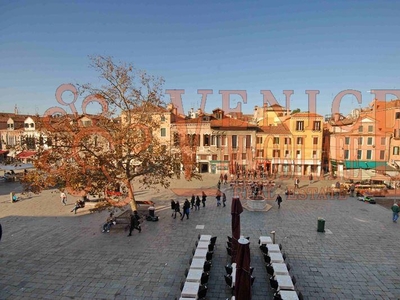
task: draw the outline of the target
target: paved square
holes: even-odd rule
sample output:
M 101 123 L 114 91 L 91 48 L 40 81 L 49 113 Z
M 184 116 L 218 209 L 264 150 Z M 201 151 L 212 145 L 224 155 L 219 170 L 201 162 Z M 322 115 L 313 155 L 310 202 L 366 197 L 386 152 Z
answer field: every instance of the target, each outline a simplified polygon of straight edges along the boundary
M 225 266 L 229 261 L 226 251 L 226 236 L 231 234 L 230 200 L 233 192 L 227 188 L 227 207 L 217 207 L 215 197 L 209 196 L 205 208 L 201 207 L 200 211 L 191 211 L 189 220 L 172 219 L 170 209 L 155 211 L 161 217 L 159 222 L 143 221 L 141 233 L 135 231 L 129 239 L 123 229 L 116 229 L 107 234 L 101 232 L 101 227 L 107 216 L 107 212 L 90 214 L 78 210 L 77 216 L 70 212 L 73 200 L 69 199 L 68 206 L 62 206 L 58 194 L 47 191 L 40 195 L 14 203 L 8 203 L 9 186 L 3 184 L 0 188 L 0 222 L 3 227 L 3 237 L 0 243 L 0 299 L 174 299 L 180 295 L 179 287 L 185 276 L 199 233 L 217 236 L 207 294 L 207 299 L 227 299 L 231 293 L 224 280 Z M 274 207 L 269 212 L 252 212 L 245 210 L 241 215 L 242 234 L 250 237 L 251 261 L 256 279 L 252 288 L 253 299 L 272 299 L 273 292 L 270 287 L 261 252 L 257 244 L 259 236 L 276 231 L 276 241 L 281 244 L 291 266 L 290 274 L 297 278 L 296 288 L 303 293 L 305 299 L 400 299 L 400 224 L 391 222 L 391 212 L 379 205 L 371 205 L 350 198 L 346 200 L 284 200 L 279 211 L 274 200 L 267 201 Z M 326 221 L 326 226 L 333 234 L 317 232 L 317 217 L 323 217 Z M 157 197 L 157 206 L 168 205 L 171 195 L 164 191 L 164 197 Z M 211 187 L 215 187 L 217 175 L 209 180 Z M 197 224 L 205 224 L 204 229 L 196 229 Z M 196 181 L 184 184 L 195 187 Z

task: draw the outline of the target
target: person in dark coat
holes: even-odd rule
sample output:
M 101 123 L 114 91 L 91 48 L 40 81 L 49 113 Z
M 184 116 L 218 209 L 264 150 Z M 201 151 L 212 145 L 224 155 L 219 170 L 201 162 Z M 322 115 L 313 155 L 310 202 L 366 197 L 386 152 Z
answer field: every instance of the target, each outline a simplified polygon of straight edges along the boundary
M 181 218 L 181 222 L 184 218 L 186 214 L 187 218 L 188 219 L 189 219 L 190 205 L 190 203 L 188 199 L 186 199 L 183 206 L 183 214 Z
M 140 221 L 140 216 L 139 216 L 137 211 L 134 211 L 130 218 L 130 228 L 128 236 L 131 236 L 134 229 L 137 229 L 139 232 L 140 234 L 141 230 Z
M 192 210 L 195 206 L 195 198 L 194 194 L 192 194 L 191 201 L 191 208 Z
M 204 208 L 205 206 L 205 201 L 206 203 L 207 196 L 203 190 L 202 192 L 202 203 Z
M 173 217 L 175 213 L 175 202 L 172 198 L 171 200 L 171 208 L 172 212 L 171 217 Z
M 180 206 L 179 201 L 176 201 L 175 204 L 175 208 L 174 219 L 176 219 L 177 212 L 178 213 L 181 215 L 182 218 L 182 214 L 180 210 Z
M 222 193 L 222 199 L 223 207 L 226 207 L 226 200 L 227 202 L 226 194 L 224 193 Z
M 195 210 L 200 210 L 200 205 L 201 201 L 199 196 L 196 196 L 196 206 Z
M 282 198 L 278 193 L 277 199 L 276 197 L 276 202 L 278 203 L 278 207 L 279 209 L 282 201 Z

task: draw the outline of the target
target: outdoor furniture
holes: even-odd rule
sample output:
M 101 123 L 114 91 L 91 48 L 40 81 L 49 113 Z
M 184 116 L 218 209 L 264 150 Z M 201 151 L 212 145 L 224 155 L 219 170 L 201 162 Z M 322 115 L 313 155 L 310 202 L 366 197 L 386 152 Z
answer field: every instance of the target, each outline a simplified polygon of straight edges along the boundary
M 268 244 L 273 244 L 273 242 L 271 238 L 272 237 L 266 236 L 260 236 L 259 241 L 259 245 Z
M 266 270 L 269 275 L 273 276 L 274 274 L 274 267 L 273 269 L 272 265 L 268 264 L 267 266 L 266 264 Z
M 276 294 L 280 296 L 281 297 L 276 299 L 289 300 L 299 300 L 298 293 L 297 295 L 296 291 L 282 290 L 281 290 Z
M 206 241 L 210 242 L 210 240 L 212 236 L 210 235 L 201 235 L 199 241 Z
M 206 261 L 211 261 L 213 256 L 213 252 L 210 252 L 210 251 L 206 253 Z
M 215 245 L 217 238 L 217 236 L 212 237 L 210 239 L 210 243 L 213 245 Z
M 294 285 L 292 281 L 292 278 L 288 275 L 275 275 L 274 278 L 277 282 L 278 284 L 279 290 L 294 290 Z
M 206 259 L 206 254 L 207 256 L 208 249 L 198 249 L 198 247 L 195 251 L 195 252 L 193 257 L 196 258 L 202 258 Z
M 236 263 L 233 263 L 232 266 L 233 270 L 232 271 L 232 283 L 231 287 L 234 288 L 235 283 L 236 279 Z
M 198 299 L 200 300 L 205 299 L 208 289 L 208 287 L 204 285 L 203 285 L 198 289 L 197 298 Z
M 208 284 L 209 277 L 209 273 L 207 272 L 203 272 L 201 276 L 200 283 L 202 285 L 206 284 L 207 282 Z
M 201 269 L 201 271 L 204 267 L 205 262 L 205 258 L 194 258 L 191 263 L 190 268 L 191 269 Z
M 228 256 L 232 256 L 232 249 L 227 247 L 226 248 Z
M 211 262 L 207 261 L 206 261 L 203 266 L 203 271 L 205 272 L 209 272 L 211 270 L 211 266 L 212 266 Z
M 200 249 L 208 249 L 209 244 L 210 245 L 209 241 L 199 241 L 197 245 L 197 248 Z
M 208 247 L 208 251 L 211 252 L 214 250 L 215 244 L 209 244 Z
M 271 267 L 273 272 L 274 273 L 269 275 L 288 275 L 289 273 L 288 269 L 286 265 L 287 264 L 281 263 L 272 263 Z M 268 270 L 267 271 L 268 273 Z
M 269 281 L 270 281 L 271 288 L 277 290 L 278 290 L 279 285 L 278 284 L 277 280 L 275 279 L 273 278 L 275 277 L 270 277 Z
M 225 268 L 226 272 L 228 275 L 232 274 L 233 269 L 231 265 L 226 265 Z
M 190 282 L 186 281 L 182 290 L 181 297 L 196 298 L 199 290 L 199 282 Z
M 268 255 L 270 259 L 270 262 L 273 263 L 283 263 L 284 261 L 284 259 L 281 253 L 277 253 L 271 252 L 273 253 L 269 253 Z
M 186 281 L 191 282 L 198 282 L 198 284 L 201 280 L 202 275 L 203 273 L 203 269 L 193 269 L 191 268 L 188 273 L 186 277 Z
M 232 276 L 231 275 L 227 275 L 225 274 L 224 276 L 226 284 L 231 288 L 232 288 L 233 284 Z
M 266 244 L 266 246 L 265 246 L 268 250 L 268 252 L 275 252 L 280 253 L 281 251 L 281 250 L 278 244 Z

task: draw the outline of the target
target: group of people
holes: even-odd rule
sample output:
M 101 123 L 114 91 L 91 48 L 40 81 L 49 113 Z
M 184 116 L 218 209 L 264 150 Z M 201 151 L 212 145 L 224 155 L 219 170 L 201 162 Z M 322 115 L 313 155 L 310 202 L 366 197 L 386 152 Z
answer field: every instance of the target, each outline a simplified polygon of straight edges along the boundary
M 178 213 L 179 214 L 181 218 L 182 221 L 186 215 L 187 220 L 188 219 L 189 219 L 190 210 L 200 210 L 201 203 L 203 207 L 205 207 L 207 196 L 203 190 L 202 192 L 201 198 L 200 200 L 200 196 L 192 194 L 191 200 L 185 199 L 182 209 L 183 209 L 183 215 L 182 213 L 180 204 L 178 200 L 174 201 L 176 200 L 171 199 L 171 207 L 172 213 L 171 215 L 175 220 Z

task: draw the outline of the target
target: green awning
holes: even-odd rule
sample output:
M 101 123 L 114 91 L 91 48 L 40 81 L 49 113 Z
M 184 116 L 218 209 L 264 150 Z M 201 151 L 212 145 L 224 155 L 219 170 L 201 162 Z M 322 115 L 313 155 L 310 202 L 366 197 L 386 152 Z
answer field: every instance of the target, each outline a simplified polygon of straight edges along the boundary
M 374 169 L 379 166 L 383 166 L 386 165 L 386 162 L 376 161 L 360 161 L 356 160 L 358 161 L 345 161 L 344 163 L 344 167 L 347 169 Z

